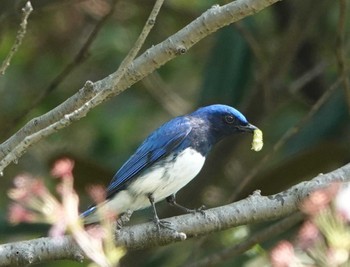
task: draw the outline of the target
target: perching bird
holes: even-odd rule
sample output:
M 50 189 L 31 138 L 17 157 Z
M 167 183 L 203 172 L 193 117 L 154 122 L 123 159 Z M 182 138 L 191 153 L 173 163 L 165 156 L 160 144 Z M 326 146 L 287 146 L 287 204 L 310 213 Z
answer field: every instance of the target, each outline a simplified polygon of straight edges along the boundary
M 161 224 L 156 212 L 155 203 L 165 199 L 171 204 L 180 208 L 187 212 L 195 212 L 176 203 L 175 194 L 195 177 L 200 171 L 210 150 L 217 142 L 230 135 L 245 132 L 252 133 L 258 129 L 248 122 L 246 118 L 237 110 L 229 106 L 217 104 L 203 107 L 187 115 L 177 117 L 165 123 L 148 136 L 135 152 L 118 171 L 113 178 L 107 189 L 107 197 L 104 203 L 98 205 L 107 205 L 107 210 L 120 214 L 130 210 L 134 211 L 152 206 L 154 213 L 154 220 L 158 228 Z M 100 221 L 96 210 L 97 206 L 93 206 L 81 214 L 86 225 Z

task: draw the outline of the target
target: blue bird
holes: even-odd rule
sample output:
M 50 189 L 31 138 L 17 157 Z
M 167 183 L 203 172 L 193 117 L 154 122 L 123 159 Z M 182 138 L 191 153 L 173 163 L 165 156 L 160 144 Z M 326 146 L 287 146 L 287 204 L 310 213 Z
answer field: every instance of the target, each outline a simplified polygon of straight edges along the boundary
M 147 137 L 134 153 L 125 163 L 114 176 L 107 189 L 107 197 L 104 203 L 98 205 L 107 205 L 107 209 L 118 214 L 124 213 L 128 210 L 136 211 L 152 205 L 154 213 L 154 220 L 158 228 L 161 224 L 154 204 L 165 199 L 171 204 L 187 212 L 197 211 L 183 207 L 176 202 L 175 194 L 192 180 L 200 171 L 210 150 L 218 142 L 229 135 L 245 132 L 252 133 L 258 128 L 251 124 L 247 120 L 238 110 L 226 105 L 217 104 L 200 108 L 192 113 L 174 118 L 161 126 Z M 97 206 L 93 206 L 81 214 L 86 224 L 98 223 L 99 218 L 96 212 Z

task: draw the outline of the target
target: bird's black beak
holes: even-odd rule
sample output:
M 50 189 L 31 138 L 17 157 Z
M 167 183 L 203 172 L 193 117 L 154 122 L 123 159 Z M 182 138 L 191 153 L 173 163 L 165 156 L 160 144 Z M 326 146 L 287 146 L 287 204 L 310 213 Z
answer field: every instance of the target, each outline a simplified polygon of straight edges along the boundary
M 238 130 L 242 132 L 248 132 L 253 133 L 255 129 L 256 131 L 257 127 L 249 123 L 247 125 L 243 126 L 238 126 Z

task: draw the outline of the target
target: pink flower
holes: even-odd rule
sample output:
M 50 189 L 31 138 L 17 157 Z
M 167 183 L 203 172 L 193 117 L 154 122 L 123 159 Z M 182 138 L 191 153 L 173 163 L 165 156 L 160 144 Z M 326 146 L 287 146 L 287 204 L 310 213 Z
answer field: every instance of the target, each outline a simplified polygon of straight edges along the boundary
M 29 211 L 21 205 L 17 203 L 12 203 L 9 208 L 8 217 L 8 219 L 11 223 L 16 224 L 23 222 L 32 222 L 36 221 L 36 215 L 33 213 Z
M 96 204 L 104 202 L 106 199 L 106 192 L 105 188 L 101 185 L 91 185 L 87 187 L 87 191 L 90 196 L 92 199 Z
M 73 175 L 67 179 L 62 179 L 60 184 L 56 188 L 59 193 L 61 194 L 62 202 L 57 205 L 54 216 L 57 217 L 53 221 L 53 225 L 50 231 L 50 235 L 56 237 L 63 236 L 66 231 L 68 230 L 72 232 L 76 230 L 73 229 L 77 229 L 81 228 L 79 214 L 78 210 L 79 202 L 79 198 L 75 191 L 73 187 Z
M 67 178 L 72 179 L 73 175 L 74 161 L 71 159 L 67 158 L 63 158 L 61 159 L 60 159 L 55 162 L 53 167 L 51 171 L 52 176 L 65 179 Z
M 101 240 L 106 237 L 106 229 L 102 229 L 104 228 L 100 225 L 98 224 L 94 225 L 90 225 L 86 228 L 86 232 L 93 238 L 95 239 L 99 239 Z
M 66 220 L 59 220 L 59 221 L 52 225 L 52 226 L 49 231 L 49 236 L 57 238 L 58 237 L 62 237 L 65 233 L 67 229 L 67 225 L 65 221 Z
M 295 264 L 296 259 L 293 246 L 290 242 L 286 241 L 281 241 L 271 250 L 270 255 L 271 263 L 273 267 L 284 267 L 293 266 L 293 264 Z
M 19 202 L 24 201 L 22 202 L 26 202 L 34 196 L 43 196 L 47 191 L 47 190 L 42 180 L 34 178 L 34 177 L 29 174 L 20 174 L 14 178 L 14 188 L 10 190 L 9 190 L 8 194 L 10 198 Z
M 79 198 L 73 187 L 73 175 L 74 161 L 64 158 L 56 162 L 52 170 L 52 175 L 62 178 L 59 182 L 57 189 L 61 197 L 61 202 L 46 188 L 42 180 L 34 178 L 30 175 L 26 174 L 19 175 L 14 180 L 14 188 L 10 190 L 9 196 L 18 202 L 13 204 L 9 207 L 9 219 L 12 223 L 27 222 L 43 222 L 52 224 L 49 235 L 58 238 L 64 235 L 65 231 L 71 233 L 74 239 L 89 258 L 93 260 L 97 265 L 103 267 L 116 266 L 120 259 L 125 253 L 123 249 L 115 247 L 114 240 L 114 231 L 112 225 L 108 219 L 110 216 L 109 212 L 101 208 L 101 218 L 103 218 L 100 228 L 89 229 L 89 233 L 85 228 L 78 212 Z M 90 191 L 93 197 L 96 202 L 103 202 L 106 197 L 105 190 L 100 186 L 94 186 Z
M 340 214 L 341 218 L 342 218 L 347 221 L 350 222 L 350 184 L 346 184 L 340 189 L 335 199 L 335 203 L 334 201 L 336 211 Z
M 314 223 L 308 220 L 304 222 L 304 223 L 301 227 L 298 233 L 298 245 L 299 245 L 301 249 L 305 250 L 311 248 L 321 236 L 321 235 L 318 228 L 317 227 Z
M 332 184 L 326 188 L 318 190 L 310 194 L 309 198 L 308 198 L 304 200 L 300 208 L 303 212 L 311 216 L 313 216 L 317 215 L 324 210 L 328 208 L 330 203 L 336 194 L 339 188 L 339 184 Z

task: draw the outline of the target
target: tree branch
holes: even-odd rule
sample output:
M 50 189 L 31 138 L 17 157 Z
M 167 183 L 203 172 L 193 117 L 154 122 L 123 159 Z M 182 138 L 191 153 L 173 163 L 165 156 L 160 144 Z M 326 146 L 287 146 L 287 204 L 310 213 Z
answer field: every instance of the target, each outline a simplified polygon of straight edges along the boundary
M 205 235 L 241 225 L 249 224 L 279 219 L 289 215 L 298 211 L 299 203 L 312 192 L 316 190 L 327 186 L 334 182 L 350 182 L 350 163 L 344 166 L 327 174 L 320 174 L 310 181 L 300 183 L 283 192 L 269 196 L 263 196 L 256 192 L 245 199 L 231 204 L 206 210 L 204 216 L 200 213 L 194 214 L 188 214 L 165 219 L 171 223 L 178 232 L 167 230 L 161 230 L 160 235 L 156 230 L 154 223 L 147 223 L 125 227 L 118 231 L 116 241 L 117 245 L 121 245 L 131 249 L 141 249 L 168 244 L 188 238 Z M 51 260 L 62 259 L 82 260 L 82 252 L 69 236 L 65 236 L 60 239 L 46 237 L 28 241 L 24 241 L 5 244 L 0 246 L 0 266 L 21 266 L 24 264 L 32 264 Z
M 120 70 L 114 73 L 101 80 L 94 83 L 88 81 L 82 89 L 77 93 L 55 108 L 43 115 L 33 119 L 29 122 L 6 141 L 0 145 L 0 174 L 2 174 L 4 169 L 12 162 L 16 162 L 26 151 L 29 147 L 43 138 L 69 125 L 73 122 L 85 116 L 93 108 L 112 97 L 119 94 L 167 62 L 176 57 L 183 54 L 187 51 L 195 44 L 210 34 L 223 27 L 239 20 L 245 17 L 256 13 L 280 0 L 238 0 L 222 6 L 214 6 L 184 28 L 161 43 L 149 49 L 131 63 L 125 70 L 125 74 L 120 77 Z

